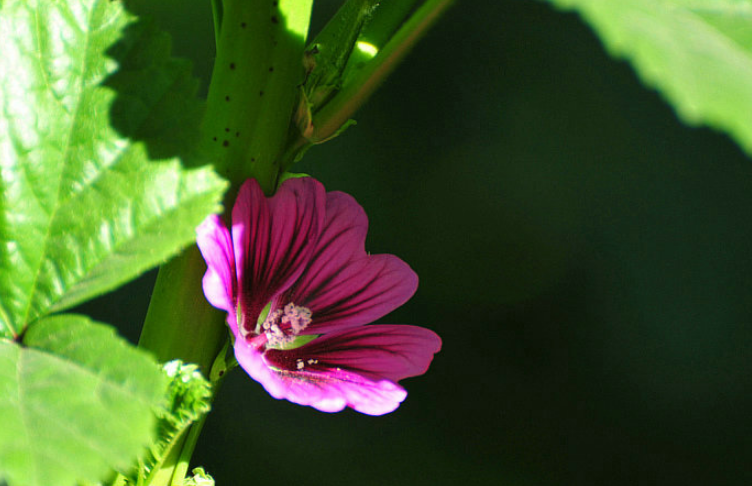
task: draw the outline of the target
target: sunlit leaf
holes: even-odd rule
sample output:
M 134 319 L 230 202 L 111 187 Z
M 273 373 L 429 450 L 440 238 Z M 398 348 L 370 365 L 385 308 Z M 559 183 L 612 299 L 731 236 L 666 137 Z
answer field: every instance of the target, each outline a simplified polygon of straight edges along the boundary
M 52 311 L 64 309 L 112 289 L 171 256 L 194 238 L 194 229 L 207 214 L 216 211 L 225 184 L 208 168 L 186 170 L 177 159 L 179 142 L 199 121 L 201 109 L 197 101 L 189 101 L 196 87 L 185 66 L 169 59 L 169 43 L 126 13 L 120 2 L 105 0 L 5 0 L 0 7 L 0 211 L 0 336 L 18 336 L 30 322 Z
M 583 17 L 596 31 L 612 54 L 630 60 L 646 85 L 657 88 L 675 108 L 683 121 L 693 125 L 704 124 L 729 133 L 748 153 L 752 154 L 752 122 L 748 114 L 752 112 L 752 0 L 548 0 L 553 4 L 580 12 Z
M 158 365 L 145 353 L 133 347 L 117 336 L 112 328 L 77 315 L 66 315 L 42 319 L 30 326 L 24 337 L 23 345 L 10 341 L 0 341 L 0 473 L 0 484 L 5 480 L 11 486 L 68 486 L 78 482 L 102 480 L 111 468 L 126 469 L 152 438 L 155 426 L 154 410 L 162 404 L 166 381 Z

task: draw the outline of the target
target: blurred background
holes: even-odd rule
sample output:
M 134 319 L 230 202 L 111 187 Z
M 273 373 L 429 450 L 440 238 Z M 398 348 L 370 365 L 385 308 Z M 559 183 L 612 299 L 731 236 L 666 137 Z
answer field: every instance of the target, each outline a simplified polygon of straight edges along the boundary
M 724 134 L 683 126 L 657 93 L 643 87 L 627 63 L 611 60 L 588 27 L 577 17 L 532 0 L 458 2 L 357 116 L 358 125 L 333 141 L 311 150 L 296 169 L 314 175 L 330 189 L 352 193 L 370 214 L 369 251 L 398 254 L 421 275 L 417 296 L 382 322 L 418 324 L 439 332 L 445 343 L 426 376 L 403 381 L 410 395 L 399 411 L 379 419 L 347 411 L 333 416 L 273 399 L 240 370 L 225 381 L 193 459 L 214 475 L 218 485 L 421 485 L 748 484 L 752 479 L 752 217 L 752 163 Z M 212 23 L 208 0 L 168 0 L 142 4 L 174 38 L 174 54 L 192 59 L 205 93 L 213 57 Z M 117 325 L 125 336 L 136 342 L 156 273 L 151 274 L 82 308 L 94 317 Z M 320 0 L 316 3 L 314 29 L 320 28 L 341 2 Z

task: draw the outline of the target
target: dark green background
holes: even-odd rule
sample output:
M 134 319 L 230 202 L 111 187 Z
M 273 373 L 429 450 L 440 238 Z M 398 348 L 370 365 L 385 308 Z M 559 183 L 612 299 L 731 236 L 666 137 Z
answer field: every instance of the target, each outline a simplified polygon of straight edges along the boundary
M 240 370 L 224 384 L 194 458 L 223 485 L 420 485 L 747 484 L 751 481 L 752 257 L 752 162 L 724 135 L 683 126 L 657 93 L 642 87 L 628 64 L 610 59 L 588 27 L 572 14 L 563 14 L 538 1 L 502 1 L 459 1 L 357 117 L 359 124 L 338 139 L 310 151 L 298 168 L 322 180 L 329 189 L 352 193 L 370 214 L 369 251 L 394 253 L 410 263 L 422 280 L 416 297 L 383 321 L 427 326 L 442 335 L 444 347 L 426 376 L 405 381 L 410 397 L 396 413 L 378 419 L 348 411 L 332 415 L 272 399 Z M 175 54 L 192 58 L 205 90 L 212 61 L 213 43 L 208 0 L 144 2 L 173 37 Z M 117 325 L 127 337 L 137 339 L 154 273 L 84 308 L 94 316 Z M 315 24 L 319 26 L 339 2 L 318 1 Z

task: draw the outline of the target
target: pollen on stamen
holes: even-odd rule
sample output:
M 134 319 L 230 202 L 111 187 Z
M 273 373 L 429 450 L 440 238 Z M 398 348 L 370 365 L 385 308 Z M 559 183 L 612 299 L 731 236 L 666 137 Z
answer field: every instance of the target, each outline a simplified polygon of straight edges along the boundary
M 298 358 L 296 362 L 296 368 L 299 370 L 303 369 L 305 366 L 305 364 L 303 360 L 299 358 Z
M 293 342 L 301 331 L 305 329 L 310 323 L 312 314 L 308 308 L 301 306 L 297 306 L 293 303 L 288 303 L 284 308 L 270 312 L 262 324 L 262 328 L 267 340 L 267 345 L 272 348 L 277 347 L 282 347 Z
M 294 334 L 298 334 L 310 324 L 311 320 L 311 312 L 307 307 L 297 306 L 293 303 L 288 303 L 284 308 L 284 315 L 282 318 L 282 323 L 289 323 L 293 330 Z

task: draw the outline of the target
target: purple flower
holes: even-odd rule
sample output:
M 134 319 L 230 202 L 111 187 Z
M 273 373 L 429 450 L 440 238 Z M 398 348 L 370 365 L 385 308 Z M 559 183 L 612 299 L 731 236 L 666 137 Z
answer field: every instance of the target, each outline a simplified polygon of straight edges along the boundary
M 380 415 L 394 411 L 406 397 L 406 390 L 396 383 L 401 379 L 425 373 L 434 355 L 441 347 L 441 339 L 429 329 L 406 325 L 366 325 L 387 314 L 407 301 L 417 289 L 418 277 L 407 264 L 393 255 L 368 255 L 364 247 L 368 224 L 366 214 L 352 197 L 341 192 L 326 193 L 319 181 L 306 177 L 286 180 L 272 198 L 265 197 L 257 182 L 251 179 L 242 186 L 232 212 L 232 229 L 228 230 L 220 216 L 209 217 L 198 229 L 198 245 L 208 265 L 203 281 L 204 294 L 213 306 L 228 311 L 227 322 L 235 338 L 234 351 L 239 364 L 274 397 L 313 407 L 326 412 L 337 412 L 348 406 L 365 414 Z

